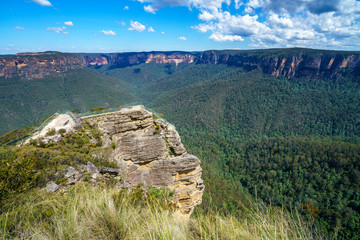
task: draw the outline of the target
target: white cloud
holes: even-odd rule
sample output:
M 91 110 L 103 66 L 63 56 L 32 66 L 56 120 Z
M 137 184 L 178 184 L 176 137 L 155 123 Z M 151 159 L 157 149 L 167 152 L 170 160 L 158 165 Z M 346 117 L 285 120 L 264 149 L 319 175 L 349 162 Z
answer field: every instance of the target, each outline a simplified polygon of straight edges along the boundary
M 155 14 L 155 9 L 152 9 L 154 8 L 150 5 L 146 6 L 144 6 L 144 10 L 147 12 L 154 14 Z
M 65 21 L 64 24 L 68 26 L 74 26 L 73 22 L 71 21 Z
M 130 7 L 126 6 L 122 9 L 125 10 L 129 10 L 129 8 Z
M 240 42 L 245 40 L 240 36 L 234 35 L 224 35 L 220 33 L 213 33 L 209 38 L 209 39 L 219 42 L 235 42 L 233 41 Z
M 181 36 L 177 39 L 180 40 L 184 41 L 187 40 L 185 37 Z
M 337 49 L 342 48 L 358 50 L 360 47 L 360 0 L 136 0 L 144 4 L 145 11 L 154 13 L 165 7 L 185 6 L 190 9 L 195 8 L 199 11 L 198 19 L 204 21 L 192 28 L 202 33 L 206 33 L 210 35 L 210 39 L 221 42 L 230 41 L 243 41 L 247 39 L 251 42 L 250 46 L 265 47 L 274 47 L 303 46 L 317 48 L 333 48 Z
M 15 26 L 14 29 L 20 30 L 24 30 L 26 28 L 19 26 Z
M 140 23 L 136 21 L 132 21 L 131 19 L 130 24 L 131 27 L 128 28 L 128 30 L 133 31 L 135 30 L 136 31 L 142 32 L 147 29 L 146 28 L 146 27 Z
M 207 21 L 214 20 L 216 17 L 208 12 L 204 10 L 201 14 L 200 13 L 198 17 L 200 20 Z
M 155 32 L 155 30 L 151 27 L 149 27 L 148 30 L 148 32 Z
M 117 35 L 116 32 L 115 32 L 111 30 L 100 30 L 102 31 L 98 31 L 104 34 L 105 35 L 112 36 L 116 36 Z
M 48 31 L 52 31 L 56 33 L 64 33 L 64 29 L 65 31 L 66 27 L 64 26 L 62 27 L 47 27 L 46 30 Z M 65 34 L 67 34 L 67 32 L 65 32 Z
M 34 2 L 42 6 L 52 6 L 52 4 L 47 0 L 31 0 Z
M 161 31 L 161 34 L 165 34 L 164 30 L 162 33 Z

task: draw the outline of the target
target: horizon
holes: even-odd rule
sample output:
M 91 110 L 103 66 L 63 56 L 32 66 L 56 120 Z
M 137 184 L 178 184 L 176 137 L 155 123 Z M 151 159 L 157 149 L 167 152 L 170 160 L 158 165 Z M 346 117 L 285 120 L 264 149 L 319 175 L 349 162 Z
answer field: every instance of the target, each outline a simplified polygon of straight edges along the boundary
M 263 51 L 280 50 L 284 50 L 284 49 L 288 50 L 292 49 L 297 50 L 309 50 L 322 51 L 343 52 L 347 52 L 351 53 L 353 52 L 360 53 L 360 50 L 352 50 L 330 49 L 318 49 L 314 48 L 296 47 L 291 47 L 287 48 L 266 48 L 244 49 L 211 49 L 187 51 L 188 50 L 164 50 L 166 51 L 160 50 L 138 51 L 134 51 L 112 52 L 64 52 L 53 50 L 49 50 L 38 52 L 21 52 L 5 54 L 0 53 L 0 56 L 13 55 L 17 55 L 38 54 L 54 53 L 75 54 L 113 54 L 134 53 L 168 53 L 172 52 L 177 53 L 201 53 L 211 51 Z
M 360 51 L 360 1 L 354 0 L 315 1 L 291 0 L 282 1 L 278 0 L 178 0 L 124 0 L 120 1 L 104 0 L 99 4 L 95 1 L 78 0 L 74 2 L 67 0 L 14 0 L 1 3 L 2 7 L 0 18 L 0 54 L 4 55 L 25 52 L 35 52 L 54 51 L 74 53 L 105 53 L 128 52 L 171 51 L 185 51 L 190 52 L 212 50 L 244 50 L 286 48 L 305 48 L 327 50 L 350 51 Z

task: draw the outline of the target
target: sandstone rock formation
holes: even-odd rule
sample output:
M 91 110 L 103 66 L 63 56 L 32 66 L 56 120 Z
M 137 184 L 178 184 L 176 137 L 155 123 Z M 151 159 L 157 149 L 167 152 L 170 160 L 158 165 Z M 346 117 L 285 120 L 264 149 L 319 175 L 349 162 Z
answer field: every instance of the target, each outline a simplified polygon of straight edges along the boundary
M 257 50 L 239 51 L 205 51 L 197 58 L 196 63 L 199 64 L 226 64 L 232 66 L 237 66 L 249 71 L 259 68 L 265 73 L 272 76 L 284 76 L 288 78 L 295 77 L 306 77 L 310 78 L 319 77 L 324 77 L 331 78 L 335 76 L 344 69 L 355 69 L 358 73 L 360 70 L 360 54 L 355 52 L 348 52 L 332 51 L 305 49 L 298 49 L 288 49 L 283 54 L 282 49 Z
M 82 175 L 88 172 L 93 179 L 106 177 L 115 177 L 123 180 L 122 184 L 123 188 L 133 188 L 140 184 L 143 186 L 166 187 L 174 191 L 174 203 L 178 209 L 177 213 L 184 217 L 191 214 L 195 206 L 201 204 L 204 187 L 201 177 L 202 171 L 199 158 L 188 153 L 182 143 L 179 135 L 174 126 L 156 117 L 143 106 L 139 105 L 117 111 L 84 117 L 80 119 L 75 117 L 76 123 L 70 114 L 60 114 L 47 124 L 42 131 L 35 133 L 26 143 L 31 139 L 35 141 L 46 143 L 59 142 L 69 134 L 76 132 L 80 129 L 79 124 L 91 126 L 100 130 L 103 135 L 101 139 L 103 149 L 111 149 L 111 153 L 107 156 L 107 160 L 115 163 L 119 168 L 111 168 L 103 167 L 99 170 L 95 165 L 89 162 L 84 166 L 69 167 L 63 170 L 62 174 L 68 179 L 67 186 L 82 180 Z M 61 128 L 66 128 L 66 134 L 58 134 Z M 49 183 L 49 191 L 54 191 L 54 184 Z M 55 135 L 46 134 L 50 129 L 54 129 Z
M 201 177 L 202 170 L 200 166 L 200 160 L 196 157 L 188 153 L 181 142 L 181 139 L 174 126 L 159 119 L 155 119 L 152 113 L 148 111 L 142 106 L 136 106 L 131 108 L 124 108 L 119 111 L 87 117 L 81 119 L 97 127 L 104 133 L 103 139 L 104 147 L 114 143 L 116 147 L 112 155 L 113 160 L 117 163 L 124 180 L 124 185 L 131 187 L 135 187 L 139 184 L 146 186 L 167 187 L 175 191 L 174 198 L 174 202 L 182 214 L 191 214 L 195 205 L 201 204 L 204 187 Z
M 192 64 L 223 64 L 240 67 L 247 71 L 253 70 L 257 68 L 261 69 L 263 73 L 273 76 L 298 77 L 306 77 L 310 78 L 319 77 L 323 77 L 332 78 L 345 69 L 355 69 L 356 74 L 360 74 L 360 54 L 356 52 L 328 51 L 324 50 L 301 49 L 292 49 L 243 50 L 237 50 L 193 52 L 142 52 L 138 53 L 134 52 L 121 53 L 93 54 L 71 54 L 55 52 L 35 53 L 26 53 L 14 55 L 0 56 L 0 77 L 8 78 L 17 77 L 21 77 L 21 79 L 40 79 L 47 75 L 61 74 L 69 70 L 83 68 L 87 66 L 92 67 L 98 67 L 106 65 L 112 68 L 120 68 L 145 63 L 163 64 L 168 63 L 177 64 L 181 63 Z
M 173 63 L 177 64 L 180 63 L 191 63 L 195 60 L 197 55 L 193 53 L 185 52 L 174 52 L 176 53 L 168 52 L 149 52 L 145 53 L 119 53 L 99 54 L 85 54 L 83 55 L 87 65 L 90 66 L 100 66 L 108 64 L 117 66 L 118 67 L 123 67 L 143 63 L 158 63 L 156 64 Z
M 14 77 L 20 77 L 23 79 L 40 79 L 44 77 L 49 75 L 60 74 L 69 70 L 74 69 L 78 69 L 86 67 L 85 62 L 83 58 L 73 54 L 69 54 L 54 52 L 46 52 L 44 53 L 22 53 L 15 55 L 0 56 L 0 77 L 4 77 L 6 79 Z

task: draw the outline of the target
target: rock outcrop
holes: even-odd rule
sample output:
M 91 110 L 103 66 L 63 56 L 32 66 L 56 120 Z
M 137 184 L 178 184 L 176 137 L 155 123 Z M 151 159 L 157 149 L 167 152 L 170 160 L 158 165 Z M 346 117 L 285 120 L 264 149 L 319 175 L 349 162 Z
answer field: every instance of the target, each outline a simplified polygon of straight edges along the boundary
M 155 63 L 160 64 L 169 63 L 173 63 L 177 64 L 182 63 L 192 63 L 195 61 L 197 54 L 188 52 L 146 52 L 142 53 L 120 53 L 98 54 L 83 54 L 84 58 L 86 62 L 87 66 L 100 66 L 108 64 L 113 65 L 117 67 L 124 67 L 138 64 L 143 63 Z
M 124 180 L 124 185 L 130 187 L 134 187 L 141 183 L 144 186 L 167 187 L 175 191 L 174 196 L 174 202 L 177 206 L 181 214 L 191 214 L 195 206 L 201 203 L 204 186 L 201 177 L 202 170 L 200 166 L 200 160 L 196 157 L 188 153 L 182 143 L 179 135 L 174 126 L 159 119 L 155 119 L 152 113 L 148 111 L 142 106 L 137 106 L 130 108 L 124 108 L 119 111 L 93 116 L 83 118 L 83 120 L 88 122 L 99 129 L 104 133 L 103 140 L 104 147 L 113 145 L 115 149 L 112 155 L 112 159 L 116 162 L 120 169 L 120 173 Z
M 77 125 L 81 124 L 98 129 L 102 133 L 100 147 L 111 151 L 107 156 L 107 160 L 116 164 L 118 168 L 103 167 L 99 170 L 95 165 L 89 162 L 84 166 L 68 167 L 59 174 L 69 179 L 67 185 L 75 184 L 83 179 L 83 175 L 87 172 L 94 179 L 108 177 L 115 177 L 123 180 L 122 188 L 133 188 L 139 185 L 145 186 L 166 187 L 174 191 L 174 198 L 173 202 L 178 210 L 177 213 L 185 217 L 191 214 L 195 206 L 201 204 L 204 187 L 201 177 L 202 171 L 199 158 L 189 154 L 181 142 L 181 138 L 173 125 L 155 117 L 152 113 L 140 105 L 112 112 L 79 118 L 70 114 L 59 114 L 41 130 L 24 142 L 28 143 L 32 140 L 35 144 L 59 142 L 81 129 L 85 135 L 87 131 Z M 49 191 L 56 191 L 53 183 L 49 183 Z M 59 129 L 63 129 L 61 135 Z
M 319 77 L 333 78 L 344 69 L 355 69 L 355 73 L 360 71 L 360 53 L 352 52 L 331 51 L 306 49 L 269 49 L 267 50 L 231 51 L 206 51 L 201 54 L 195 62 L 199 64 L 227 64 L 227 65 L 240 67 L 246 70 L 251 70 L 259 68 L 265 73 L 272 76 L 284 76 L 288 78 L 295 77 L 306 77 L 310 78 Z
M 85 59 L 73 54 L 68 54 L 56 52 L 45 52 L 43 53 L 23 53 L 15 55 L 4 56 L 0 56 L 0 77 L 7 79 L 14 77 L 19 77 L 23 79 L 41 79 L 46 76 L 53 75 L 58 75 L 69 70 L 74 69 L 80 69 L 86 67 Z
M 19 77 L 23 79 L 39 79 L 49 75 L 57 74 L 61 74 L 69 70 L 83 68 L 87 66 L 97 68 L 107 64 L 111 68 L 120 68 L 144 63 L 167 64 L 165 63 L 177 64 L 181 63 L 192 64 L 225 64 L 242 68 L 246 71 L 250 71 L 259 68 L 266 74 L 273 76 L 284 76 L 288 78 L 295 77 L 306 77 L 311 78 L 320 77 L 331 78 L 335 77 L 345 69 L 353 69 L 356 74 L 360 75 L 360 54 L 356 52 L 330 51 L 323 50 L 301 49 L 293 48 L 295 49 L 276 49 L 254 50 L 218 50 L 199 52 L 139 52 L 96 54 L 69 54 L 54 52 L 17 54 L 17 55 L 0 56 L 0 77 L 10 78 L 13 77 Z

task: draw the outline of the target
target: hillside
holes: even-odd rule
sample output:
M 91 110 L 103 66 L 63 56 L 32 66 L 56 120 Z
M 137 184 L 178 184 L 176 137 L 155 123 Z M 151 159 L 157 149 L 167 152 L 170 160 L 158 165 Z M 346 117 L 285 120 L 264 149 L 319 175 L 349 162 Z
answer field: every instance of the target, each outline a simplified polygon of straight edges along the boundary
M 122 84 L 124 91 L 121 102 L 138 101 L 160 113 L 166 114 L 166 118 L 176 126 L 188 149 L 202 160 L 203 176 L 207 187 L 201 207 L 204 211 L 219 209 L 225 214 L 241 216 L 245 213 L 241 209 L 247 195 L 292 211 L 296 208 L 303 218 L 329 238 L 350 239 L 359 239 L 360 217 L 359 149 L 360 123 L 360 54 L 356 52 L 330 51 L 306 49 L 270 49 L 266 50 L 239 50 L 207 51 L 200 53 L 155 53 L 81 54 L 90 70 L 85 68 L 81 71 L 96 74 L 91 70 L 97 70 L 110 84 Z M 14 121 L 6 129 L 27 125 L 14 117 L 20 115 L 19 110 L 7 105 L 13 111 Z M 90 83 L 88 91 L 93 90 L 98 99 L 105 99 L 108 95 L 97 95 Z M 96 106 L 89 106 L 78 108 L 81 112 Z M 65 100 L 59 99 L 57 104 L 64 104 Z M 101 101 L 98 107 L 108 106 Z M 188 61 L 178 62 L 183 59 L 193 59 Z M 71 110 L 70 104 L 64 106 Z M 14 87 L 9 87 L 9 91 L 13 91 Z
M 51 115 L 56 111 L 62 111 L 75 109 L 80 112 L 88 111 L 92 108 L 97 107 L 117 107 L 129 103 L 137 101 L 137 98 L 133 95 L 129 85 L 116 79 L 102 75 L 86 68 L 70 70 L 61 73 L 61 75 L 51 75 L 38 79 L 25 80 L 21 77 L 14 77 L 6 79 L 0 77 L 0 92 L 1 96 L 0 101 L 0 133 L 4 133 L 12 129 L 26 127 L 35 123 Z
M 204 187 L 201 174 L 200 160 L 186 151 L 174 126 L 158 118 L 142 106 L 135 106 L 101 114 L 95 114 L 88 116 L 65 114 L 59 114 L 42 129 L 28 140 L 16 146 L 0 145 L 0 235 L 6 239 L 22 238 L 41 239 L 140 239 L 210 239 L 217 238 L 236 239 L 240 238 L 253 239 L 275 238 L 288 239 L 305 239 L 322 237 L 295 213 L 289 213 L 276 207 L 269 206 L 244 194 L 240 205 L 242 216 L 234 214 L 225 216 L 210 209 L 199 209 L 190 217 L 195 205 L 200 205 Z

